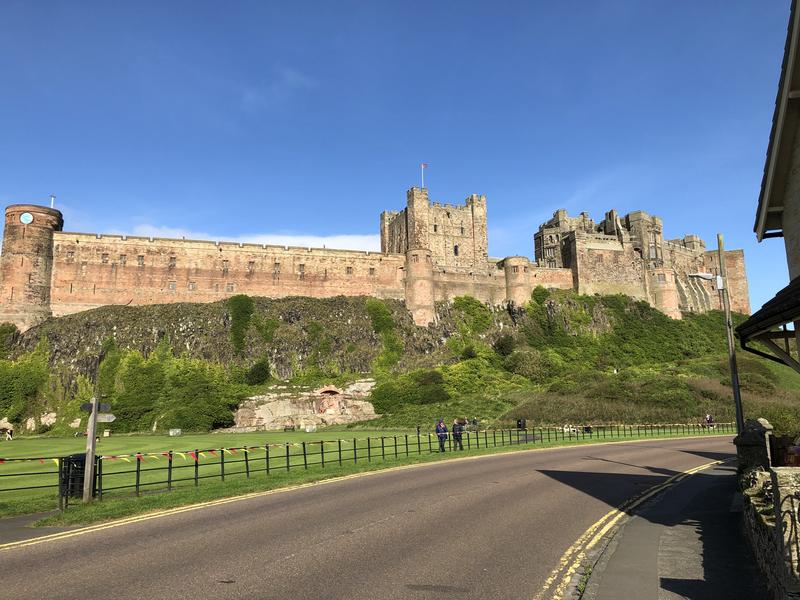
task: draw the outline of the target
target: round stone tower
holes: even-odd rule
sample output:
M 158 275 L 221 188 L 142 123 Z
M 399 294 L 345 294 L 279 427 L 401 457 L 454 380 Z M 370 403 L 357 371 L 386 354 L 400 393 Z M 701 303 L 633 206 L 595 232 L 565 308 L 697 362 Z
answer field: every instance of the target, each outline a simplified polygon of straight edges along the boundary
M 0 259 L 0 321 L 14 323 L 22 331 L 51 317 L 50 298 L 53 259 L 53 233 L 63 229 L 63 217 L 61 211 L 37 205 L 19 204 L 6 207 L 2 255 Z
M 512 302 L 518 306 L 524 306 L 530 299 L 531 292 L 530 275 L 528 271 L 529 261 L 526 257 L 518 256 L 507 257 L 503 260 L 506 290 L 506 301 Z
M 405 297 L 406 307 L 411 313 L 417 325 L 425 326 L 435 321 L 433 273 L 432 253 L 429 249 L 410 249 L 406 252 L 405 277 Z

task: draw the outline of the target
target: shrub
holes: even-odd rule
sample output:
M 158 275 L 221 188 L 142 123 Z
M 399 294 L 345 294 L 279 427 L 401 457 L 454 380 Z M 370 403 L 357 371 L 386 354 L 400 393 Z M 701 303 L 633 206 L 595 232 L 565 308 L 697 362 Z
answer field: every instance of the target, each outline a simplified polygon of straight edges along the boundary
M 368 298 L 365 303 L 366 310 L 371 321 L 374 332 L 380 334 L 393 330 L 395 326 L 392 314 L 386 305 L 384 301 L 374 298 Z
M 444 402 L 448 400 L 450 396 L 445 388 L 442 373 L 434 369 L 423 369 L 399 376 L 391 380 L 378 385 L 372 390 L 370 399 L 378 412 L 393 412 L 405 405 L 420 405 Z
M 506 334 L 499 337 L 495 342 L 493 346 L 498 355 L 505 357 L 508 356 L 514 351 L 516 344 L 514 337 L 508 334 Z
M 248 295 L 240 294 L 229 298 L 227 302 L 231 317 L 231 328 L 230 332 L 232 345 L 237 354 L 241 354 L 244 350 L 245 340 L 246 335 L 254 309 L 254 304 L 252 300 Z
M 273 341 L 275 334 L 280 325 L 280 320 L 276 318 L 264 318 L 257 314 L 252 317 L 253 326 L 265 342 L 270 343 Z
M 258 385 L 267 381 L 270 377 L 270 371 L 269 362 L 264 358 L 254 363 L 245 374 L 245 382 L 249 385 Z
M 545 300 L 549 298 L 549 291 L 541 285 L 537 285 L 532 292 L 531 299 L 538 304 L 542 304 Z
M 492 325 L 492 314 L 490 309 L 483 303 L 471 296 L 462 296 L 454 298 L 453 307 L 463 313 L 465 324 L 472 333 L 483 333 Z
M 473 344 L 467 344 L 463 349 L 461 353 L 461 359 L 465 360 L 477 358 L 478 354 Z

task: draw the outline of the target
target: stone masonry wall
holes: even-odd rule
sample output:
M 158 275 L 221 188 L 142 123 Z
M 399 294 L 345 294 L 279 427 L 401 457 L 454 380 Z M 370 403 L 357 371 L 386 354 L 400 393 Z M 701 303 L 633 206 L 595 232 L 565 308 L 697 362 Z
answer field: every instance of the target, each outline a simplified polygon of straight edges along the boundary
M 369 295 L 386 298 L 404 299 L 404 256 L 378 253 L 183 240 L 157 239 L 56 232 L 54 236 L 51 302 L 53 314 L 58 316 L 109 304 L 146 304 L 180 302 L 213 302 L 238 293 L 269 297 L 299 296 L 326 297 L 341 295 Z

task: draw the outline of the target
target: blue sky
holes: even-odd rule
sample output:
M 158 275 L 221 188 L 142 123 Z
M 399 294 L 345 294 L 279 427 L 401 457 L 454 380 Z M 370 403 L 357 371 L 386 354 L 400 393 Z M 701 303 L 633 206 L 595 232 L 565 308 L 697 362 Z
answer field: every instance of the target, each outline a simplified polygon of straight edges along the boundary
M 0 13 L 0 202 L 45 202 L 52 192 L 65 216 L 67 230 L 182 235 L 377 249 L 379 212 L 403 207 L 406 188 L 419 184 L 419 162 L 427 162 L 426 183 L 434 200 L 459 203 L 472 192 L 488 195 L 491 255 L 533 254 L 532 234 L 559 206 L 600 219 L 606 210 L 644 210 L 664 217 L 666 238 L 698 233 L 713 247 L 716 231 L 725 233 L 727 248 L 745 248 L 754 310 L 788 282 L 782 240 L 756 243 L 752 229 L 778 81 L 790 0 L 724 1 L 404 2 L 36 2 L 3 0 Z

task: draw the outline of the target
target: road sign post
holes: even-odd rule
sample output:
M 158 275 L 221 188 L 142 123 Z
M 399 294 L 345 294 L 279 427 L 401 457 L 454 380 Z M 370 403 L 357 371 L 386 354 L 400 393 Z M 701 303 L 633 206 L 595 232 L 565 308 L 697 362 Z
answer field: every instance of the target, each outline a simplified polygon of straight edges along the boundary
M 93 496 L 93 492 L 96 434 L 96 426 L 98 411 L 98 404 L 96 396 L 92 398 L 89 404 L 90 410 L 87 427 L 87 440 L 83 492 L 83 502 L 87 503 L 91 501 Z M 83 404 L 82 409 L 87 405 Z

